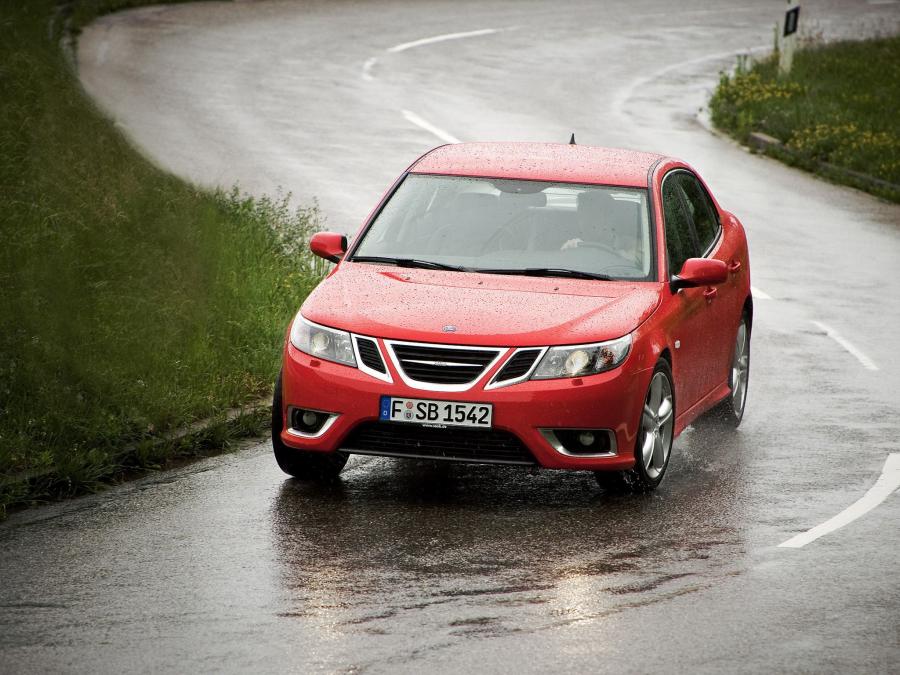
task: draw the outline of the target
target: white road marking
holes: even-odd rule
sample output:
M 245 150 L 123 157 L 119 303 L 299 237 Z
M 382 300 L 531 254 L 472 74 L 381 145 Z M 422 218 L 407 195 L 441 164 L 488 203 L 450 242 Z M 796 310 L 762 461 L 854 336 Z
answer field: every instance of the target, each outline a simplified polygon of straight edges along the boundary
M 374 76 L 370 73 L 377 62 L 377 57 L 371 57 L 364 62 L 362 69 L 362 76 L 363 80 L 368 81 L 374 81 Z
M 899 0 L 867 0 L 868 4 L 873 5 L 889 5 L 898 4 Z
M 419 127 L 429 132 L 443 141 L 447 143 L 458 143 L 461 141 L 449 133 L 433 125 L 429 122 L 413 112 L 406 110 L 402 110 L 401 113 L 406 120 Z
M 800 548 L 813 541 L 852 522 L 877 506 L 882 502 L 900 486 L 900 453 L 891 453 L 885 462 L 881 475 L 873 486 L 856 502 L 829 520 L 780 544 L 779 547 L 794 548 Z
M 506 30 L 513 30 L 517 27 L 511 27 L 498 29 L 490 28 L 471 31 L 443 34 L 400 44 L 390 47 L 385 50 L 386 53 L 396 53 L 422 46 L 445 41 L 474 37 L 493 34 Z M 364 62 L 361 75 L 363 80 L 368 81 L 372 81 L 375 79 L 372 73 L 373 68 L 377 62 L 377 57 L 371 57 Z
M 834 329 L 818 321 L 812 321 L 812 323 L 825 332 L 831 338 L 857 359 L 866 369 L 874 371 L 880 370 L 871 358 L 870 358 L 842 336 Z
M 771 300 L 772 298 L 771 296 L 757 288 L 758 287 L 751 286 L 751 292 L 754 299 L 767 300 Z
M 439 35 L 399 44 L 391 47 L 386 50 L 389 53 L 397 53 L 421 46 L 444 41 L 473 37 L 492 34 L 499 32 L 504 29 L 497 29 L 490 28 L 477 30 Z
M 771 45 L 759 45 L 750 48 L 716 53 L 672 64 L 660 69 L 649 75 L 634 79 L 626 86 L 620 89 L 613 101 L 612 106 L 613 112 L 621 117 L 625 117 L 624 110 L 625 105 L 637 89 L 642 87 L 655 80 L 677 70 L 709 61 L 718 61 L 741 54 L 750 54 L 762 51 L 771 50 Z

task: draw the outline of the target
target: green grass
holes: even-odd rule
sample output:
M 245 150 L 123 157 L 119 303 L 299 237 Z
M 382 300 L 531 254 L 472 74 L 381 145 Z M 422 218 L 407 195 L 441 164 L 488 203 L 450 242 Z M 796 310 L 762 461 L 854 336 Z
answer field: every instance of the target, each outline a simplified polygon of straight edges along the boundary
M 761 131 L 782 141 L 787 149 L 780 157 L 811 170 L 826 172 L 829 178 L 857 186 L 895 201 L 900 201 L 900 189 L 872 185 L 849 174 L 822 167 L 821 162 L 868 175 L 900 186 L 900 36 L 862 41 L 848 41 L 813 45 L 796 51 L 791 75 L 779 78 L 775 55 L 731 76 L 723 74 L 709 105 L 713 124 L 746 143 L 750 132 Z
M 7 504 L 90 489 L 131 467 L 156 465 L 187 450 L 176 443 L 156 443 L 162 433 L 250 402 L 269 392 L 276 372 L 285 325 L 322 272 L 303 245 L 317 223 L 316 209 L 290 211 L 285 198 L 254 200 L 231 193 L 208 193 L 157 169 L 139 155 L 83 93 L 59 46 L 61 21 L 52 21 L 56 7 L 50 0 L 2 1 L 0 8 L 0 315 L 0 516 Z M 75 4 L 73 16 L 83 21 L 110 7 L 138 4 L 131 1 Z M 28 484 L 16 479 L 24 472 L 43 477 Z

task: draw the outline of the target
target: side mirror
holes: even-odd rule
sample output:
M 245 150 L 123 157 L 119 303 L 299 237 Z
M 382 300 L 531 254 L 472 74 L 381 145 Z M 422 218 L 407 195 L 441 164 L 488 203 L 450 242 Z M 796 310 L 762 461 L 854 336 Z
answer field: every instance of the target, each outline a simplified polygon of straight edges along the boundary
M 338 233 L 328 232 L 318 232 L 312 236 L 309 243 L 310 249 L 315 255 L 335 263 L 341 260 L 347 249 L 347 237 Z
M 674 293 L 682 288 L 722 284 L 728 277 L 728 271 L 726 263 L 719 260 L 703 258 L 690 258 L 685 261 L 681 270 L 677 276 L 673 276 L 670 282 L 670 287 Z

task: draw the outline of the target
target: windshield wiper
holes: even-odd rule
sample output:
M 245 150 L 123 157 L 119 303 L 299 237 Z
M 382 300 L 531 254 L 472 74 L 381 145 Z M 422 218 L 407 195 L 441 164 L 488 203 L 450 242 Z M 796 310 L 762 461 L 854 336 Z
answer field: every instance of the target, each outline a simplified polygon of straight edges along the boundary
M 350 262 L 366 262 L 395 265 L 401 267 L 431 269 L 458 271 L 472 271 L 464 267 L 452 265 L 433 261 L 409 258 L 400 258 L 376 256 L 354 256 Z
M 501 268 L 499 269 L 476 269 L 470 270 L 478 273 L 495 274 L 517 275 L 541 277 L 563 277 L 609 281 L 614 279 L 607 275 L 564 268 L 539 268 L 507 269 Z

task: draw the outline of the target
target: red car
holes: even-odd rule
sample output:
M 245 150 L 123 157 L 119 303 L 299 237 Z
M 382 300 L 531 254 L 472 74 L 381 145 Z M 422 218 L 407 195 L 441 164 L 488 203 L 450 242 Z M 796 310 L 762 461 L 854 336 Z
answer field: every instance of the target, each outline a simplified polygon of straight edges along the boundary
M 635 489 L 655 489 L 665 474 L 674 437 L 699 416 L 714 408 L 718 417 L 738 426 L 746 401 L 753 308 L 746 237 L 738 218 L 720 207 L 696 172 L 681 160 L 646 153 L 569 144 L 469 143 L 440 146 L 415 161 L 387 192 L 348 249 L 346 236 L 320 232 L 310 240 L 313 252 L 338 264 L 304 302 L 289 330 L 273 404 L 273 445 L 278 464 L 286 473 L 305 480 L 336 477 L 351 454 L 537 466 L 554 469 L 591 470 L 603 484 L 613 476 Z

